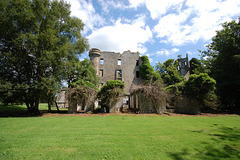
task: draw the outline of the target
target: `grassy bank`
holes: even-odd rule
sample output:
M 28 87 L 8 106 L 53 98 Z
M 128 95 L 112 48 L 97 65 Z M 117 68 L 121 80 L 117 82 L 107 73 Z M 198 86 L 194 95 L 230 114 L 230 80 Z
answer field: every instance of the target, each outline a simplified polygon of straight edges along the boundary
M 206 117 L 182 116 L 184 117 L 158 116 L 122 115 L 112 115 L 110 116 L 100 116 L 82 117 L 78 116 L 46 117 L 29 117 L 7 118 L 0 118 L 0 159 L 179 159 L 240 159 L 240 116 L 234 116 Z

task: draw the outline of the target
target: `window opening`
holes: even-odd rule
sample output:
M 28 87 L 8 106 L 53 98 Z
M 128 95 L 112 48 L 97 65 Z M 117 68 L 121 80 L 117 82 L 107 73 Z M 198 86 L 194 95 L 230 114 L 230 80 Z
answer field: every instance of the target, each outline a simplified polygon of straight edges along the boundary
M 139 60 L 136 60 L 136 66 L 139 66 Z
M 140 77 L 139 72 L 140 71 L 136 71 L 136 78 L 139 78 Z
M 103 69 L 100 69 L 100 77 L 103 77 Z
M 104 59 L 102 57 L 100 60 L 100 64 L 103 65 L 104 63 Z
M 122 70 L 117 70 L 116 74 L 116 78 L 117 80 L 121 80 L 122 78 Z
M 118 59 L 118 65 L 121 65 L 121 59 Z

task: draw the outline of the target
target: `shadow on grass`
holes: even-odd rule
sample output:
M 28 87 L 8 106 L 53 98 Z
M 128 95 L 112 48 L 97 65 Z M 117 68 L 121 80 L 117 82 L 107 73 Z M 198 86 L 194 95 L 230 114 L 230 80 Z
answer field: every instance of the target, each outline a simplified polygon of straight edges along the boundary
M 207 143 L 203 141 L 200 145 L 203 145 L 204 147 L 203 149 L 199 149 L 199 147 L 194 148 L 194 154 L 186 148 L 178 152 L 170 152 L 168 153 L 170 158 L 177 160 L 192 159 L 187 157 L 192 157 L 195 159 L 210 159 L 208 160 L 215 159 L 213 160 L 222 159 L 240 159 L 240 132 L 239 128 L 220 127 L 216 132 L 218 133 L 216 134 L 209 134 L 210 138 L 211 136 L 211 141 Z M 197 133 L 202 134 L 202 132 L 200 131 L 191 131 Z
M 42 109 L 40 110 L 40 114 L 37 114 L 29 113 L 26 106 L 16 105 L 7 105 L 7 106 L 0 104 L 0 117 L 36 117 L 41 116 L 45 113 L 48 113 L 48 110 L 46 109 Z M 57 110 L 53 110 L 49 113 L 67 114 L 67 110 L 60 110 L 58 113 Z

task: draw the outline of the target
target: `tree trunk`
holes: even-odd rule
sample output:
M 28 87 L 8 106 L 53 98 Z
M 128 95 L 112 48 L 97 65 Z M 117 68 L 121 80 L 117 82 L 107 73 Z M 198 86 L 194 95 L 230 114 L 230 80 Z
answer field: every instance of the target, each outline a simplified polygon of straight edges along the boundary
M 56 101 L 55 102 L 58 114 L 60 111 Z

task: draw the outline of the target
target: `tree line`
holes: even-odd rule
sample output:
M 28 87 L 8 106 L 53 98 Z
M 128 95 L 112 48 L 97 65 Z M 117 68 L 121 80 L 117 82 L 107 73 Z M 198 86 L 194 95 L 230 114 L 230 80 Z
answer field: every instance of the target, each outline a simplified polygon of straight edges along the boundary
M 85 51 L 89 49 L 88 40 L 80 35 L 84 28 L 84 24 L 80 19 L 70 16 L 70 5 L 63 1 L 37 0 L 31 0 L 19 1 L 9 0 L 0 2 L 0 62 L 0 101 L 5 104 L 12 103 L 25 103 L 29 111 L 33 113 L 39 113 L 38 107 L 41 99 L 48 99 L 49 104 L 52 97 L 60 90 L 62 82 L 66 82 L 69 88 L 75 88 L 78 93 L 86 93 L 85 87 L 89 87 L 95 89 L 99 88 L 99 80 L 93 67 L 88 59 L 80 61 L 79 56 Z M 205 107 L 212 106 L 223 109 L 235 111 L 239 111 L 240 101 L 240 39 L 240 17 L 238 21 L 227 22 L 222 24 L 223 30 L 217 31 L 206 51 L 200 51 L 201 55 L 201 59 L 192 58 L 190 61 L 191 73 L 189 80 L 185 80 L 178 70 L 178 60 L 170 59 L 162 63 L 158 63 L 153 68 L 149 62 L 148 57 L 142 56 L 143 63 L 140 69 L 140 74 L 144 85 L 150 84 L 157 86 L 161 86 L 155 84 L 159 82 L 166 92 L 172 92 L 175 94 L 182 94 L 194 97 Z M 109 98 L 120 97 L 123 93 L 124 84 L 117 82 L 108 82 L 99 92 L 98 96 L 102 98 L 105 106 L 109 102 Z

